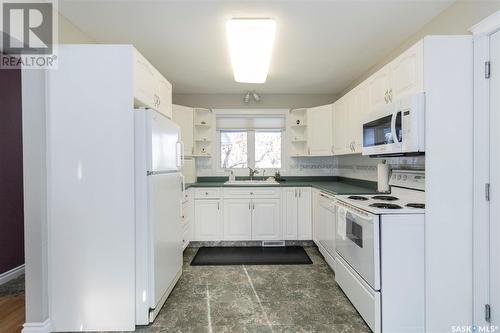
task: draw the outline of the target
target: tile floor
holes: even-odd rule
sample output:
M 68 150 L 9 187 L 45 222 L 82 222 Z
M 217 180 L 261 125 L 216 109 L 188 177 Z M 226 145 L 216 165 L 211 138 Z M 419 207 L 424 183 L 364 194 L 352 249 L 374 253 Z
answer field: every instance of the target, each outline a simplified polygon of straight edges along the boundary
M 196 248 L 188 248 L 184 255 L 184 273 L 154 323 L 147 327 L 138 327 L 137 332 L 283 332 L 371 332 L 343 293 L 335 283 L 333 273 L 315 247 L 309 247 L 305 249 L 313 262 L 313 265 L 239 266 L 189 266 L 190 262 L 196 252 Z

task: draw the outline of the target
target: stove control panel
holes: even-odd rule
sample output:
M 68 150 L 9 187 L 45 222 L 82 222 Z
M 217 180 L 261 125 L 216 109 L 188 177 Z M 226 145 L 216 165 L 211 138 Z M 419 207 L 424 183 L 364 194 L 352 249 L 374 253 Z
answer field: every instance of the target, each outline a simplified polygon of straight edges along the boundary
M 413 189 L 425 191 L 425 170 L 392 170 L 391 176 L 389 182 L 390 186 L 395 186 Z

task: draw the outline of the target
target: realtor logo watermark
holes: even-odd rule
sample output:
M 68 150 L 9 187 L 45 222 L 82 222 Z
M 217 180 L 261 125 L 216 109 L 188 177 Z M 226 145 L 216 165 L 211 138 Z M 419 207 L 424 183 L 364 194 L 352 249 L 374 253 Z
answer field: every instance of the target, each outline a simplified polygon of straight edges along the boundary
M 55 0 L 50 1 L 36 0 L 27 1 L 13 0 L 0 0 L 1 7 L 2 47 L 2 55 L 0 61 L 0 69 L 19 68 L 28 69 L 32 68 L 37 69 L 42 69 L 55 68 L 57 65 L 57 57 L 56 53 L 57 45 L 57 4 Z

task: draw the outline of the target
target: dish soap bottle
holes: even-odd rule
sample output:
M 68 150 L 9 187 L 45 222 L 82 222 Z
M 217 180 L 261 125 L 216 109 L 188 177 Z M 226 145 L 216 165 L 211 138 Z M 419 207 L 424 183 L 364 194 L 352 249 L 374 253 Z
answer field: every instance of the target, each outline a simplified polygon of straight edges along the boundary
M 235 176 L 233 171 L 231 171 L 229 177 L 229 181 L 235 181 Z

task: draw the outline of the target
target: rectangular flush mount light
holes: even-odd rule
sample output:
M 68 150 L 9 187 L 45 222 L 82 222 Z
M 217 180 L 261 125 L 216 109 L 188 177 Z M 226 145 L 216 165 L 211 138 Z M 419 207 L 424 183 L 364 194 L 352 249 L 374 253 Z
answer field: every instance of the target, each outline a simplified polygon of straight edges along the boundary
M 234 18 L 227 21 L 226 29 L 234 78 L 235 82 L 248 83 L 265 83 L 269 69 L 276 28 L 276 22 L 272 19 L 262 19 L 254 18 L 250 19 L 244 18 Z

